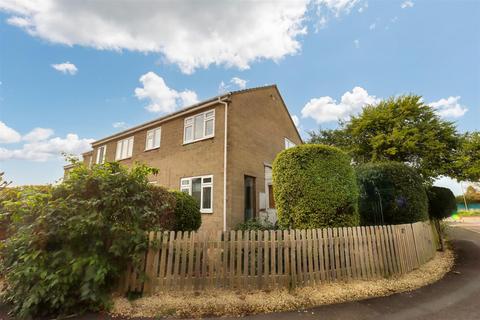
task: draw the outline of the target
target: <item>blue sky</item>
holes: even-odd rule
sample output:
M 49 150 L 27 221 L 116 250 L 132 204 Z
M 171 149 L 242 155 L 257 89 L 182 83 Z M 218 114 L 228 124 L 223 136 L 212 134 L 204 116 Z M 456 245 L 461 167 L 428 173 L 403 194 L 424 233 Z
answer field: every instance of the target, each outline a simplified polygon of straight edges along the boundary
M 203 100 L 225 91 L 274 83 L 278 85 L 292 115 L 297 116 L 301 132 L 319 128 L 334 128 L 338 119 L 360 111 L 364 104 L 401 93 L 417 93 L 434 106 L 442 117 L 456 122 L 460 132 L 479 130 L 480 107 L 480 1 L 397 1 L 325 0 L 272 3 L 220 2 L 164 3 L 159 5 L 149 2 L 110 6 L 110 2 L 94 2 L 82 7 L 81 3 L 50 0 L 38 4 L 20 1 L 0 0 L 0 169 L 16 184 L 36 184 L 53 182 L 62 176 L 63 160 L 58 156 L 61 151 L 77 153 L 87 150 L 91 141 L 154 118 L 198 100 Z M 458 192 L 459 188 L 446 181 Z

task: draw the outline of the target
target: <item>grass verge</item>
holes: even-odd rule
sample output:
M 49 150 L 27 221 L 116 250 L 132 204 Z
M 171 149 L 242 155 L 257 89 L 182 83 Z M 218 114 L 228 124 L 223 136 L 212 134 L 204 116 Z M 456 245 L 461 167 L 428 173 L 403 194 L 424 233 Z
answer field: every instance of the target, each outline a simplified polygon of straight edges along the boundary
M 453 266 L 454 256 L 451 250 L 443 252 L 438 252 L 433 259 L 418 269 L 402 276 L 368 281 L 356 281 L 324 284 L 312 287 L 306 287 L 293 290 L 254 291 L 246 292 L 239 292 L 224 290 L 214 290 L 198 292 L 181 292 L 161 293 L 132 301 L 119 297 L 115 298 L 112 314 L 131 317 L 191 317 L 195 318 L 209 316 L 240 316 L 250 314 L 278 312 L 300 309 L 322 305 L 358 300 L 380 296 L 385 296 L 400 292 L 410 291 L 434 282 L 442 278 Z

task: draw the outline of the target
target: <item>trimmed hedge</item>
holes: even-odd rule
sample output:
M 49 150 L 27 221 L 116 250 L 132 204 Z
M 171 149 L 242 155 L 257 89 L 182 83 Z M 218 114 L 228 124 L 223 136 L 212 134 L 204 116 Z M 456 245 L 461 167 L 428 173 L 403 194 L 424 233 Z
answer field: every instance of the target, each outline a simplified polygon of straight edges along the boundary
M 412 168 L 402 163 L 396 162 L 385 162 L 381 163 L 370 163 L 356 167 L 358 183 L 360 190 L 360 197 L 359 206 L 361 221 L 361 225 L 396 224 L 411 223 L 428 219 L 428 200 L 421 176 Z
M 358 205 L 358 188 L 354 171 L 350 164 L 351 160 L 347 154 L 335 147 L 317 144 L 308 144 L 287 149 L 278 154 L 273 165 L 273 180 L 275 201 L 277 209 L 279 227 L 284 228 L 309 228 L 355 226 L 359 224 Z
M 198 203 L 193 197 L 188 194 L 184 192 L 176 191 L 171 191 L 172 195 L 176 198 L 176 203 L 174 212 L 175 216 L 175 222 L 172 230 L 179 231 L 194 231 L 198 230 L 201 225 L 201 217 L 200 208 Z
M 457 208 L 456 201 L 455 197 L 453 193 L 450 189 L 442 187 L 433 186 L 429 188 L 427 193 L 429 202 L 429 214 L 430 218 L 438 219 L 440 220 L 449 217 L 456 212 Z

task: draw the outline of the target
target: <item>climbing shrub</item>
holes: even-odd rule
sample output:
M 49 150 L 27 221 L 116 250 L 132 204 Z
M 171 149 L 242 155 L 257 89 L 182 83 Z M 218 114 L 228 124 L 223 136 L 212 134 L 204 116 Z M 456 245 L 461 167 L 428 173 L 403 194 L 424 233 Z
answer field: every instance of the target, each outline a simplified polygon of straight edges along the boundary
M 308 144 L 286 149 L 277 155 L 273 165 L 273 176 L 274 194 L 280 228 L 308 228 L 354 226 L 359 224 L 358 205 L 358 189 L 354 171 L 350 164 L 351 160 L 347 154 L 334 147 L 316 144 Z
M 429 215 L 431 219 L 437 219 L 439 220 L 450 217 L 457 210 L 457 206 L 455 197 L 453 193 L 450 189 L 442 187 L 433 186 L 428 189 L 427 196 L 428 194 L 429 211 Z
M 362 225 L 393 224 L 411 223 L 428 219 L 428 201 L 422 178 L 414 169 L 402 163 L 392 162 L 384 162 L 382 163 L 371 163 L 358 166 L 356 170 L 360 192 L 359 208 Z
M 146 231 L 164 229 L 163 223 L 170 224 L 174 213 L 175 198 L 165 190 L 149 184 L 147 177 L 157 173 L 156 169 L 138 165 L 128 170 L 117 163 L 106 163 L 89 169 L 77 162 L 66 181 L 46 192 L 28 190 L 22 193 L 15 199 L 3 202 L 3 214 L 10 216 L 13 231 L 0 249 L 0 271 L 6 284 L 1 300 L 11 305 L 13 315 L 19 317 L 31 317 L 64 315 L 89 310 L 98 310 L 108 308 L 110 303 L 110 294 L 115 287 L 120 276 L 124 274 L 129 263 L 138 268 L 147 247 Z
M 200 208 L 198 203 L 193 197 L 186 193 L 177 191 L 172 191 L 171 193 L 175 199 L 176 203 L 174 211 L 175 220 L 173 225 L 172 230 L 193 231 L 198 230 L 201 225 L 201 217 Z

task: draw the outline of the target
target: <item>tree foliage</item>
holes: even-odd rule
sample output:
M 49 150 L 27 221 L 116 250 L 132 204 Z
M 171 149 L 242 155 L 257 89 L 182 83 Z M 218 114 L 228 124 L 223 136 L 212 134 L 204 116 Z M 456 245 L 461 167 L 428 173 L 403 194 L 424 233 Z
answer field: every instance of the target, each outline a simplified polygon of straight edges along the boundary
M 457 206 L 455 197 L 453 193 L 450 189 L 442 187 L 433 186 L 428 189 L 427 193 L 429 202 L 429 216 L 433 219 L 439 219 L 439 220 L 450 217 L 457 210 Z
M 459 203 L 464 203 L 465 200 L 467 203 L 480 203 L 480 191 L 478 190 L 473 186 L 468 186 L 464 195 L 463 195 L 456 197 L 456 201 Z
M 356 169 L 360 195 L 359 205 L 361 221 L 362 225 L 394 224 L 413 223 L 419 221 L 423 221 L 428 219 L 428 201 L 426 192 L 421 178 L 414 169 L 402 163 L 396 162 L 385 162 L 383 163 L 372 163 L 360 165 Z
M 321 130 L 311 133 L 310 143 L 322 143 L 338 147 L 350 154 L 356 163 L 394 161 L 406 163 L 418 170 L 424 179 L 429 180 L 440 175 L 456 176 L 454 163 L 460 144 L 459 136 L 453 123 L 441 119 L 430 106 L 425 104 L 420 96 L 412 95 L 407 95 L 384 100 L 375 105 L 366 106 L 358 116 L 352 116 L 349 121 L 341 123 L 338 129 L 332 130 Z
M 138 267 L 147 245 L 146 230 L 163 229 L 162 225 L 171 223 L 175 207 L 175 198 L 164 189 L 152 186 L 147 179 L 149 175 L 156 174 L 157 170 L 141 165 L 137 165 L 128 170 L 116 163 L 106 163 L 89 169 L 77 162 L 65 181 L 49 190 L 22 190 L 15 199 L 3 202 L 3 215 L 9 216 L 11 221 L 11 234 L 1 249 L 1 269 L 7 285 L 2 299 L 12 305 L 14 315 L 20 317 L 63 314 L 85 310 L 95 310 L 108 308 L 110 294 L 129 264 Z
M 359 224 L 358 207 L 358 189 L 354 171 L 350 164 L 351 160 L 349 156 L 337 148 L 323 145 L 310 144 L 287 149 L 278 154 L 273 165 L 273 176 L 274 194 L 280 228 L 309 228 L 355 226 Z
M 461 137 L 461 144 L 456 161 L 456 178 L 460 180 L 475 182 L 480 182 L 480 132 L 473 132 L 471 133 L 467 133 Z

